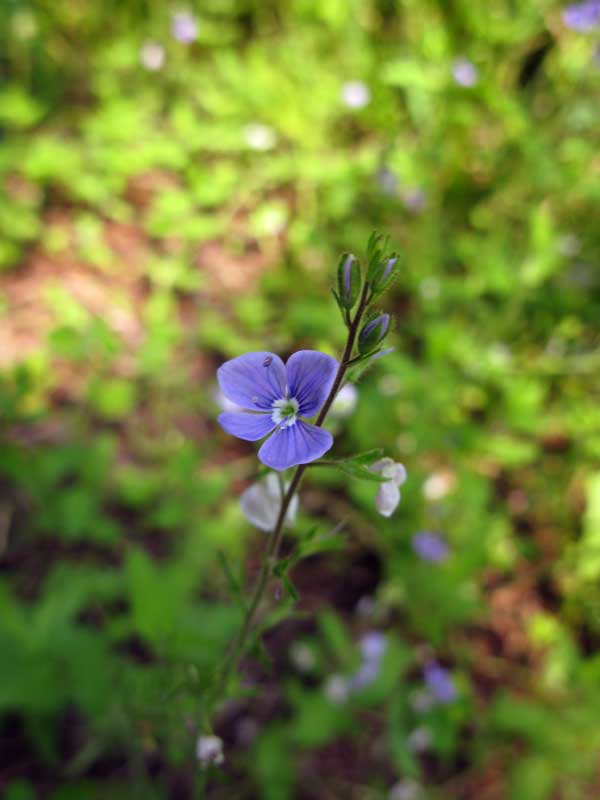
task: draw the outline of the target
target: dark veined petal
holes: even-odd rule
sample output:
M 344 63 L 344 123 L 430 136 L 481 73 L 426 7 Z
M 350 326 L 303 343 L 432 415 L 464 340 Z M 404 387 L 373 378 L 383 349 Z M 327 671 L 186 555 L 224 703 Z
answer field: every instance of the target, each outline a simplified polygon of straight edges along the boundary
M 277 429 L 258 450 L 258 457 L 263 463 L 275 470 L 281 471 L 296 465 L 308 463 L 319 458 L 330 449 L 333 443 L 333 437 L 329 432 L 298 419 L 293 425 Z
M 248 353 L 225 362 L 217 371 L 218 381 L 222 392 L 228 399 L 244 408 L 255 410 L 270 410 L 274 401 L 285 396 L 286 374 L 284 364 L 278 356 L 272 353 L 260 351 Z
M 275 426 L 270 413 L 226 412 L 218 415 L 218 422 L 226 432 L 241 439 L 248 441 L 256 441 L 261 439 L 269 434 Z
M 321 408 L 332 386 L 338 366 L 337 362 L 331 357 L 317 351 L 303 350 L 295 353 L 287 360 L 286 367 L 288 390 L 289 396 L 297 399 L 299 406 L 299 415 L 311 417 Z

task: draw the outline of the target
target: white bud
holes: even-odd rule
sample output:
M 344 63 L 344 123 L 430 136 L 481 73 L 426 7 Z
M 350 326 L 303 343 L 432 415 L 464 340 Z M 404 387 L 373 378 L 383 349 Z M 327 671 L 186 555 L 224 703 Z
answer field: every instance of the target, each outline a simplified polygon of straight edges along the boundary
M 210 765 L 220 765 L 224 762 L 223 743 L 219 737 L 212 735 L 206 735 L 198 738 L 196 745 L 196 755 L 199 762 L 202 767 L 206 767 Z
M 281 505 L 281 494 L 278 479 L 272 472 L 266 478 L 254 484 L 244 491 L 240 498 L 241 511 L 249 522 L 256 527 L 266 532 L 270 532 L 274 530 L 278 517 Z M 292 498 L 284 521 L 286 525 L 292 525 L 296 517 L 298 506 L 298 498 L 295 494 Z M 283 487 L 287 490 L 289 483 Z

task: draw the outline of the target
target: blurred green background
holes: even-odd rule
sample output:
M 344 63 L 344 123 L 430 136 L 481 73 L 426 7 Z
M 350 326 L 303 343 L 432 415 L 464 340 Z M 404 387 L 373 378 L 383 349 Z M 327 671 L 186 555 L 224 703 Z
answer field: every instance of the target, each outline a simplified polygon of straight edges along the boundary
M 0 795 L 8 800 L 153 799 L 378 800 L 584 800 L 600 796 L 600 451 L 599 90 L 598 33 L 569 30 L 555 0 L 346 0 L 208 0 L 181 6 L 135 0 L 2 0 L 0 18 Z M 374 510 L 375 485 L 315 469 L 304 486 L 296 536 L 345 524 L 334 544 L 326 537 L 292 573 L 300 601 L 281 600 L 281 621 L 266 632 L 262 657 L 247 659 L 242 690 L 222 713 L 216 730 L 227 746 L 224 769 L 200 773 L 193 757 L 199 699 L 241 616 L 221 567 L 227 561 L 237 577 L 254 575 L 266 538 L 244 520 L 236 499 L 257 473 L 256 448 L 228 437 L 218 428 L 215 369 L 223 360 L 255 348 L 286 354 L 305 347 L 338 354 L 345 333 L 329 292 L 340 251 L 361 252 L 373 228 L 386 232 L 402 255 L 401 278 L 383 301 L 395 318 L 394 351 L 363 377 L 353 415 L 334 421 L 338 456 L 380 446 L 409 469 L 400 507 L 387 521 Z M 361 635 L 385 631 L 387 647 L 381 669 L 367 687 L 342 699 L 334 681 L 357 670 Z M 422 667 L 432 658 L 447 669 L 457 693 L 453 702 L 424 704 Z M 420 530 L 435 531 L 449 546 L 449 557 L 437 563 L 422 559 L 411 542 Z

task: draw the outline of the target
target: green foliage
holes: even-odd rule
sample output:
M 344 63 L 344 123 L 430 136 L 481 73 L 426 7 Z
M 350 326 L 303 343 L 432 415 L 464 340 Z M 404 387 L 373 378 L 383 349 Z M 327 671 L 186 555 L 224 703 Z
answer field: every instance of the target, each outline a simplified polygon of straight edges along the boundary
M 598 31 L 580 34 L 565 27 L 559 0 L 524 3 L 304 0 L 190 3 L 199 23 L 198 40 L 187 46 L 170 36 L 170 7 L 146 3 L 9 2 L 0 8 L 3 85 L 0 89 L 0 721 L 0 794 L 9 798 L 168 798 L 196 780 L 198 797 L 386 797 L 395 781 L 411 777 L 433 798 L 495 796 L 518 800 L 586 800 L 597 793 L 600 603 L 600 437 L 597 406 L 598 342 Z M 255 468 L 253 446 L 232 442 L 216 426 L 214 370 L 223 359 L 251 350 L 319 349 L 339 357 L 346 329 L 330 295 L 340 252 L 355 252 L 395 325 L 385 341 L 395 352 L 352 365 L 360 397 L 354 415 L 329 421 L 337 441 L 327 466 L 310 469 L 263 624 L 262 660 L 249 658 L 216 730 L 226 741 L 226 769 L 198 777 L 193 752 L 200 704 L 240 623 L 245 591 L 266 540 L 244 522 L 236 501 Z M 360 637 L 370 629 L 386 632 L 386 651 L 375 680 L 339 701 L 326 693 L 332 675 L 349 681 L 361 667 Z M 368 469 L 383 454 L 408 466 L 400 507 L 389 520 L 378 516 L 373 502 L 382 478 Z M 457 701 L 416 710 L 423 664 L 432 657 L 451 668 Z M 436 564 L 418 558 L 411 537 L 420 530 L 435 530 L 449 545 L 449 558 Z M 454 60 L 471 59 L 479 79 L 469 88 L 453 79 Z M 150 41 L 164 47 L 164 63 L 155 71 L 142 64 L 142 47 Z M 384 241 L 372 229 L 388 234 L 399 261 L 384 281 Z M 352 80 L 369 89 L 364 105 L 343 101 Z M 430 737 L 424 754 L 409 744 L 419 728 Z M 299 641 L 307 648 L 304 662 L 292 656 Z

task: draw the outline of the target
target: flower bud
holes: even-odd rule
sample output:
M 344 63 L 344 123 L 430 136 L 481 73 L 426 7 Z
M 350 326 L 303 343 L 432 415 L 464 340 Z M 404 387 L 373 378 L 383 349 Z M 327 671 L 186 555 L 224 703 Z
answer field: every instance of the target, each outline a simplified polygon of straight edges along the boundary
M 389 314 L 381 314 L 366 324 L 362 329 L 359 335 L 358 347 L 361 354 L 369 353 L 375 349 L 384 339 L 388 332 L 390 322 L 390 318 Z
M 371 282 L 372 287 L 375 292 L 382 291 L 386 286 L 388 282 L 392 277 L 393 272 L 397 264 L 398 260 L 397 256 L 393 254 L 381 261 L 373 268 Z
M 349 253 L 343 254 L 338 267 L 338 291 L 339 301 L 342 307 L 348 310 L 352 309 L 355 304 L 359 294 L 361 286 L 361 276 L 360 267 L 358 261 L 354 255 Z

